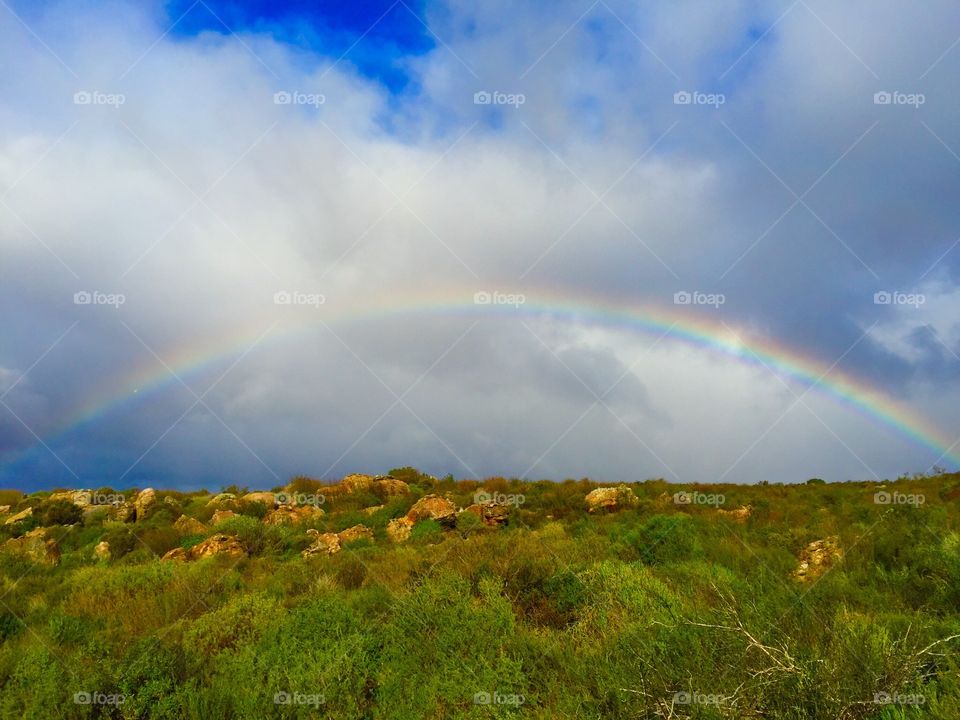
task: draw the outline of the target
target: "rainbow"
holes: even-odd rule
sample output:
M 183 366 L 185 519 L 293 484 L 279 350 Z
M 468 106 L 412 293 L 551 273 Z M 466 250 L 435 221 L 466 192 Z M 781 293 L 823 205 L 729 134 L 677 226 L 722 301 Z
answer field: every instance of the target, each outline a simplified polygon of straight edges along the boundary
M 285 337 L 322 327 L 390 319 L 431 316 L 519 319 L 550 319 L 583 326 L 641 333 L 720 353 L 747 364 L 766 367 L 830 397 L 936 453 L 938 460 L 959 464 L 956 443 L 907 406 L 860 379 L 762 335 L 731 328 L 706 312 L 692 313 L 679 306 L 638 305 L 602 297 L 584 295 L 574 298 L 547 291 L 527 290 L 523 305 L 476 304 L 473 293 L 460 290 L 438 290 L 398 299 L 359 301 L 353 297 L 341 306 L 332 299 L 318 309 L 271 307 L 275 314 L 249 320 L 243 329 L 226 332 L 178 349 L 149 367 L 141 368 L 123 380 L 93 393 L 94 398 L 68 416 L 68 420 L 54 435 L 54 439 L 105 416 L 127 403 L 134 402 L 188 377 L 232 361 Z M 286 321 L 276 324 L 277 310 L 292 310 Z

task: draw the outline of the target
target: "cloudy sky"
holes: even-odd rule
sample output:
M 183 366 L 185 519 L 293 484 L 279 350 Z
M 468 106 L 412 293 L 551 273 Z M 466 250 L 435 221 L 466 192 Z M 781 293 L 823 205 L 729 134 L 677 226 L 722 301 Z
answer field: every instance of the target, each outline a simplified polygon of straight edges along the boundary
M 353 3 L 93 2 L 2 1 L 0 15 L 0 485 L 28 489 L 59 486 L 270 487 L 300 473 L 329 478 L 410 464 L 437 475 L 735 482 L 870 479 L 957 465 L 960 435 L 960 103 L 960 5 L 952 1 L 820 0 L 507 3 L 369 1 Z

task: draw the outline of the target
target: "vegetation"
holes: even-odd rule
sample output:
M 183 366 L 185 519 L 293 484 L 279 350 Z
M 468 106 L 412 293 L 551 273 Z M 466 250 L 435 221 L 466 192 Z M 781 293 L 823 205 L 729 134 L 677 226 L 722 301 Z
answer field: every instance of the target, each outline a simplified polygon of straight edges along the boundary
M 584 498 L 599 486 L 588 481 L 544 482 L 439 480 L 405 467 L 390 473 L 408 489 L 402 494 L 382 484 L 339 491 L 303 476 L 277 492 L 325 497 L 322 507 L 282 525 L 269 498 L 244 501 L 247 488 L 225 488 L 230 496 L 158 491 L 136 519 L 118 520 L 115 508 L 5 491 L 10 517 L 30 507 L 31 516 L 0 527 L 0 717 L 5 718 L 562 718 L 749 718 L 887 720 L 960 717 L 960 475 L 942 473 L 887 482 L 677 486 L 658 480 L 628 485 L 615 506 L 589 509 Z M 419 519 L 402 542 L 391 537 L 391 526 L 427 494 L 450 499 L 457 513 Z M 497 522 L 467 509 L 478 501 L 507 507 Z M 315 552 L 318 540 L 340 532 L 339 552 Z M 189 555 L 216 540 L 223 552 Z M 140 495 L 131 489 L 122 494 L 132 505 Z

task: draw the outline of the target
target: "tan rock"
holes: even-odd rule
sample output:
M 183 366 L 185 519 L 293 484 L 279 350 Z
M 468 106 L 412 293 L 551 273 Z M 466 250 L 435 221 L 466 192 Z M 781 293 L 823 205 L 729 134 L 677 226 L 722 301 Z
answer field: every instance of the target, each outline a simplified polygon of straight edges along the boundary
M 118 500 L 113 502 L 110 507 L 110 514 L 112 518 L 120 522 L 133 522 L 136 518 L 136 510 L 133 503 Z
M 248 493 L 240 498 L 240 502 L 244 504 L 255 503 L 262 503 L 269 509 L 276 507 L 276 499 L 274 493 L 270 492 L 251 492 L 253 493 Z
M 375 479 L 371 476 L 363 474 L 351 474 L 344 477 L 340 484 L 344 492 L 349 493 L 371 490 Z
M 44 528 L 35 528 L 21 537 L 8 539 L 0 548 L 4 551 L 11 552 L 24 556 L 34 562 L 50 565 L 57 565 L 60 560 L 60 551 L 56 540 L 46 538 L 46 532 Z
M 722 508 L 717 508 L 717 513 L 722 517 L 728 518 L 740 524 L 744 524 L 750 518 L 752 511 L 752 506 L 747 505 L 731 510 L 726 510 Z
M 402 517 L 390 521 L 385 529 L 388 537 L 392 542 L 397 543 L 405 542 L 410 537 L 414 522 L 407 517 Z
M 307 557 L 315 555 L 331 555 L 340 552 L 341 548 L 341 541 L 339 536 L 334 533 L 320 533 L 312 528 L 308 533 L 313 539 L 313 544 L 301 553 L 302 557 Z
M 227 506 L 231 507 L 235 505 L 237 499 L 236 494 L 225 492 L 213 496 L 208 502 L 207 505 L 221 507 Z
M 830 536 L 821 540 L 813 541 L 802 550 L 798 559 L 798 565 L 791 575 L 793 579 L 802 582 L 810 581 L 819 577 L 837 562 L 843 559 L 843 551 L 839 543 L 839 536 Z
M 281 505 L 267 513 L 263 520 L 264 524 L 270 525 L 289 524 L 298 524 L 315 520 L 321 517 L 325 514 L 323 510 L 313 505 Z
M 5 525 L 10 525 L 25 519 L 33 516 L 33 507 L 29 507 L 24 510 L 20 512 L 13 515 L 4 522 Z
M 351 542 L 362 539 L 373 540 L 374 536 L 371 529 L 361 524 L 359 524 L 337 533 L 339 539 L 341 543 Z
M 639 503 L 639 499 L 627 485 L 622 484 L 615 487 L 609 487 L 597 488 L 586 495 L 585 502 L 589 512 L 593 513 L 602 510 L 611 511 L 626 507 L 634 506 Z
M 214 513 L 211 519 L 211 525 L 216 525 L 228 519 L 236 516 L 236 513 L 231 510 L 226 509 L 222 509 L 214 512 Z
M 405 495 L 411 493 L 407 483 L 391 476 L 383 476 L 375 479 L 373 485 L 373 489 L 380 497 L 392 497 Z
M 454 524 L 456 516 L 456 506 L 448 499 L 435 495 L 427 495 L 418 500 L 411 508 L 406 517 L 414 523 L 426 519 L 431 519 L 444 524 Z
M 0 505 L 0 514 L 5 514 L 9 513 L 11 509 L 11 505 Z
M 178 532 L 185 535 L 192 535 L 203 534 L 208 531 L 208 527 L 197 519 L 186 515 L 181 515 L 173 525 Z
M 379 505 L 375 506 L 368 507 L 363 509 L 364 514 L 368 515 L 368 516 L 372 515 L 385 507 L 384 505 Z
M 479 503 L 468 506 L 465 511 L 475 514 L 482 520 L 485 525 L 495 527 L 504 525 L 508 522 L 510 514 L 510 506 L 499 504 L 492 502 Z
M 92 490 L 71 490 L 53 493 L 48 498 L 49 501 L 66 500 L 75 504 L 82 508 L 86 508 L 92 504 L 93 494 Z
M 156 503 L 156 491 L 152 488 L 146 488 L 138 493 L 133 503 L 135 514 L 135 519 L 138 521 L 145 519 L 147 511 Z
M 103 561 L 111 559 L 111 553 L 109 543 L 104 540 L 97 544 L 94 550 L 94 559 Z
M 243 546 L 235 536 L 219 533 L 207 538 L 189 549 L 175 548 L 165 554 L 162 559 L 167 561 L 188 560 L 196 560 L 209 557 L 222 556 L 237 558 L 245 556 L 246 552 Z

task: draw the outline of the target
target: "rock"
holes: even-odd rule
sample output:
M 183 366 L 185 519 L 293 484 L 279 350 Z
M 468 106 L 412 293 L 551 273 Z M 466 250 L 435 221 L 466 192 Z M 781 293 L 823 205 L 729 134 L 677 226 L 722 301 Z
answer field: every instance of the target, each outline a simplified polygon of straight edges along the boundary
M 486 503 L 479 503 L 468 506 L 464 511 L 476 514 L 483 522 L 487 526 L 495 527 L 504 525 L 508 522 L 510 514 L 510 506 L 487 501 Z
M 233 506 L 236 502 L 236 494 L 225 492 L 224 493 L 220 493 L 212 497 L 207 504 L 209 506 L 216 506 L 220 507 L 226 505 Z
M 343 492 L 350 493 L 361 491 L 367 491 L 372 489 L 374 481 L 374 477 L 364 474 L 351 474 L 344 477 L 340 484 Z
M 321 517 L 325 514 L 323 510 L 313 505 L 281 505 L 267 513 L 263 520 L 264 524 L 270 525 L 289 524 L 297 524 L 311 521 Z
M 136 521 L 141 521 L 145 519 L 147 511 L 156 503 L 156 491 L 152 488 L 146 488 L 138 493 L 133 502 Z
M 372 530 L 361 524 L 359 524 L 339 532 L 337 535 L 341 543 L 345 543 L 363 539 L 372 541 L 374 537 Z
M 110 514 L 114 520 L 121 522 L 133 522 L 136 518 L 136 510 L 134 504 L 126 501 L 114 501 L 111 505 Z
M 93 504 L 93 492 L 90 490 L 72 490 L 53 493 L 48 497 L 48 501 L 66 500 L 84 509 Z
M 226 509 L 222 509 L 214 512 L 214 513 L 211 519 L 211 525 L 216 525 L 228 519 L 236 516 L 236 513 L 231 510 Z
M 0 505 L 0 514 L 4 514 L 9 513 L 11 509 L 11 505 Z
M 373 489 L 376 494 L 381 497 L 392 497 L 405 495 L 411 493 L 407 483 L 391 476 L 382 476 L 375 479 L 373 483 Z
M 10 525 L 25 519 L 33 516 L 33 507 L 29 507 L 24 510 L 20 512 L 13 515 L 5 521 L 4 525 Z
M 270 492 L 253 492 L 245 495 L 240 498 L 240 502 L 245 504 L 254 503 L 262 503 L 269 509 L 276 507 L 276 499 L 274 493 Z
M 364 514 L 369 516 L 384 508 L 384 505 L 379 505 L 375 506 L 368 507 L 363 509 Z
M 731 510 L 727 510 L 720 508 L 716 509 L 719 516 L 728 518 L 740 524 L 746 523 L 752 512 L 752 506 L 747 505 Z
M 819 577 L 836 562 L 843 559 L 843 551 L 839 544 L 839 538 L 835 536 L 830 536 L 824 539 L 811 542 L 800 553 L 798 566 L 791 575 L 793 579 L 802 582 L 808 581 Z
M 195 518 L 184 515 L 181 515 L 173 525 L 178 532 L 185 535 L 194 535 L 207 533 L 208 527 Z
M 411 508 L 406 517 L 414 523 L 426 519 L 432 519 L 443 524 L 451 525 L 455 523 L 456 515 L 456 506 L 448 499 L 435 495 L 427 495 L 418 500 Z
M 94 559 L 104 561 L 111 559 L 111 553 L 109 543 L 106 541 L 101 541 L 95 546 L 94 553 Z
M 12 552 L 26 557 L 34 562 L 50 565 L 57 565 L 60 560 L 60 552 L 57 542 L 52 539 L 46 539 L 45 528 L 35 528 L 21 537 L 8 539 L 0 548 L 5 551 Z
M 390 521 L 386 528 L 386 532 L 389 539 L 395 543 L 400 543 L 406 541 L 410 536 L 414 522 L 407 517 L 402 517 Z
M 611 511 L 624 507 L 634 506 L 639 503 L 639 499 L 627 485 L 622 484 L 614 487 L 597 488 L 586 495 L 585 502 L 589 512 L 593 513 L 599 510 Z
M 318 554 L 325 555 L 331 555 L 340 552 L 341 548 L 341 541 L 339 536 L 334 533 L 320 533 L 314 529 L 307 532 L 313 539 L 313 544 L 301 553 L 302 557 L 307 557 Z
M 209 557 L 222 556 L 237 558 L 245 556 L 246 552 L 243 546 L 235 536 L 218 533 L 207 538 L 189 549 L 175 548 L 165 554 L 161 559 L 169 561 L 186 560 L 191 561 Z

